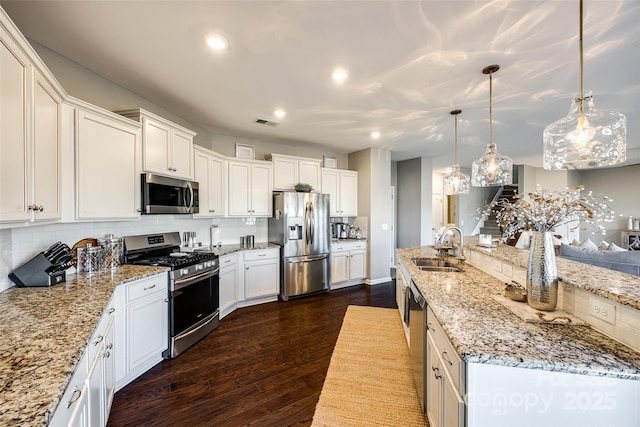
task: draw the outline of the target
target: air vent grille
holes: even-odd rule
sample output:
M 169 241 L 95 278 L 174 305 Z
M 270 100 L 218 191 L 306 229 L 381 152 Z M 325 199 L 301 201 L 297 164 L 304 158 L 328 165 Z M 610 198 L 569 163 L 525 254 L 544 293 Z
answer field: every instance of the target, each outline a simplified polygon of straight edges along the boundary
M 260 118 L 255 119 L 255 123 L 274 127 L 278 125 L 279 123 L 279 122 L 268 120 Z

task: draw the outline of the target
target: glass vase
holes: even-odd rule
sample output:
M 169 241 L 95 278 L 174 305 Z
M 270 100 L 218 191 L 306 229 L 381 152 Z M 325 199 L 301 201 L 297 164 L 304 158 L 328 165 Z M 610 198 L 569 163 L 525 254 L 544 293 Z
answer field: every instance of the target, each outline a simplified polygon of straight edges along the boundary
M 531 233 L 531 242 L 528 262 L 526 286 L 528 303 L 532 308 L 544 311 L 551 311 L 555 310 L 557 304 L 558 284 L 557 270 L 555 250 L 553 243 L 552 232 L 545 232 L 535 231 Z

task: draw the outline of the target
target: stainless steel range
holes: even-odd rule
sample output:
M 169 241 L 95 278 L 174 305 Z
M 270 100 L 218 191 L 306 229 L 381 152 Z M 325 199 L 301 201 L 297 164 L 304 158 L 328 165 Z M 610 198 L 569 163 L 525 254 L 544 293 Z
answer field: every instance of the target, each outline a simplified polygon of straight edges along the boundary
M 217 255 L 211 253 L 193 252 L 180 252 L 180 232 L 171 232 L 146 235 L 129 236 L 124 237 L 125 249 L 125 262 L 129 264 L 165 266 L 170 268 L 169 301 L 169 350 L 162 355 L 166 358 L 174 358 L 215 329 L 219 323 L 219 261 Z

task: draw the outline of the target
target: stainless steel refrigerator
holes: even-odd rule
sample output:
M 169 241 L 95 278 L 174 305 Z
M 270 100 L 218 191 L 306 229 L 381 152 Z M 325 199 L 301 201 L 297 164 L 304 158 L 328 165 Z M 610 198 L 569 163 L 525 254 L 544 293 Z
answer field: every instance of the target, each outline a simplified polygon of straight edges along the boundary
M 273 192 L 273 217 L 268 220 L 269 241 L 281 245 L 281 268 L 280 299 L 286 301 L 290 298 L 329 290 L 330 278 L 330 233 L 329 194 L 293 192 Z

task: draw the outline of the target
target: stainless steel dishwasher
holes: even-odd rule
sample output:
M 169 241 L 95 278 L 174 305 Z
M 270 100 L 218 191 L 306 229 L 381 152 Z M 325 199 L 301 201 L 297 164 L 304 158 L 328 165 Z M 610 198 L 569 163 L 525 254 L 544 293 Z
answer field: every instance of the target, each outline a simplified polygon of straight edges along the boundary
M 425 400 L 426 394 L 425 360 L 426 352 L 426 302 L 412 279 L 410 285 L 409 312 L 410 350 L 410 364 L 415 385 L 423 413 L 426 409 L 426 404 Z

